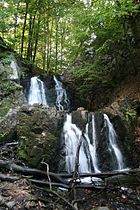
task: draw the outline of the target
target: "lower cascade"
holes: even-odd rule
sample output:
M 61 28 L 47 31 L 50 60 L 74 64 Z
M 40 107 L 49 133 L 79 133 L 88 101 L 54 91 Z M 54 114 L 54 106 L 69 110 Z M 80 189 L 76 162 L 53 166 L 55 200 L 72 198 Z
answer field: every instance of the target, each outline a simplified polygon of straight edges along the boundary
M 91 113 L 93 114 L 88 113 L 88 119 L 82 131 L 76 124 L 72 122 L 72 114 L 67 114 L 63 129 L 62 135 L 64 143 L 63 152 L 65 161 L 65 165 L 63 166 L 63 170 L 69 173 L 71 173 L 74 171 L 78 145 L 82 142 L 80 147 L 79 158 L 79 173 L 89 173 L 93 172 L 96 173 L 100 173 L 106 171 L 117 170 L 121 170 L 126 168 L 126 164 L 121 151 L 119 148 L 117 141 L 118 137 L 114 129 L 113 125 L 110 121 L 108 116 L 106 114 L 98 113 Z
M 108 117 L 105 113 L 104 115 L 105 125 L 108 129 L 108 133 L 109 145 L 109 151 L 111 154 L 112 159 L 116 159 L 117 167 L 118 170 L 122 170 L 122 169 L 126 168 L 123 158 L 122 154 L 118 146 L 116 141 L 117 137 L 117 135 L 113 127 L 113 126 Z

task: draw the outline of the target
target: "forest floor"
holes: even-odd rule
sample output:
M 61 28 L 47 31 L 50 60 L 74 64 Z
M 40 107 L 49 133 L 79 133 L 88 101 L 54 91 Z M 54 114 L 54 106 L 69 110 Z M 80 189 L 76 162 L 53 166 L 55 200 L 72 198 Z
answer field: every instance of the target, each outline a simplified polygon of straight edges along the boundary
M 22 210 L 26 209 L 33 210 L 33 209 L 40 210 L 69 210 L 73 209 L 82 210 L 128 210 L 140 210 L 140 181 L 138 178 L 137 183 L 139 184 L 129 185 L 124 185 L 117 183 L 118 184 L 106 185 L 105 187 L 88 189 L 84 188 L 77 189 L 72 192 L 65 190 L 61 188 L 52 187 L 51 190 L 49 186 L 47 187 L 33 184 L 28 180 L 33 177 L 30 175 L 24 175 L 21 173 L 16 173 L 11 169 L 2 168 L 0 164 L 1 169 L 0 180 L 0 210 Z M 19 145 L 11 144 L 7 143 L 7 145 L 1 145 L 0 149 L 1 153 L 1 160 L 8 161 L 12 163 L 18 163 L 20 162 L 16 158 L 16 147 Z M 21 163 L 23 167 L 23 163 Z

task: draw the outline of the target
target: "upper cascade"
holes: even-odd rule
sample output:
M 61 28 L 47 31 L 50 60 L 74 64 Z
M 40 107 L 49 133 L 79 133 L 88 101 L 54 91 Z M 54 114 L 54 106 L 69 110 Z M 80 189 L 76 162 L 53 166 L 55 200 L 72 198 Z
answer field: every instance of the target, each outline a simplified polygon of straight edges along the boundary
M 47 105 L 47 102 L 45 93 L 45 89 L 43 81 L 42 81 L 37 77 L 36 76 L 31 78 L 31 82 L 29 92 L 28 99 L 27 99 L 29 104 L 31 104 L 32 105 L 37 103 L 38 104 Z
M 62 83 L 63 82 L 58 81 L 56 77 L 57 76 L 52 77 L 54 78 L 55 84 L 55 88 L 57 96 L 56 99 L 56 108 L 57 106 L 58 110 L 62 110 L 70 108 L 69 107 L 69 100 L 67 96 L 66 90 L 63 88 Z
M 127 169 L 126 164 L 121 151 L 117 142 L 118 137 L 114 129 L 113 125 L 110 121 L 108 115 L 101 113 L 88 113 L 87 122 L 84 127 L 84 129 L 80 129 L 73 121 L 72 114 L 67 114 L 66 119 L 64 123 L 62 135 L 63 147 L 63 159 L 65 159 L 64 163 L 60 170 L 70 173 L 74 172 L 77 150 L 78 146 L 81 140 L 82 142 L 80 147 L 79 158 L 79 172 L 84 173 L 91 173 L 89 172 L 100 173 L 106 171 L 118 170 Z
M 30 82 L 27 81 L 25 85 L 25 93 L 27 100 L 30 105 L 37 104 L 44 105 L 48 107 L 55 107 L 60 111 L 69 109 L 69 100 L 67 96 L 66 90 L 63 88 L 63 84 L 56 78 L 56 76 L 51 77 L 47 77 L 42 80 L 39 76 L 35 76 L 30 79 Z M 26 84 L 30 83 L 29 84 L 29 85 Z

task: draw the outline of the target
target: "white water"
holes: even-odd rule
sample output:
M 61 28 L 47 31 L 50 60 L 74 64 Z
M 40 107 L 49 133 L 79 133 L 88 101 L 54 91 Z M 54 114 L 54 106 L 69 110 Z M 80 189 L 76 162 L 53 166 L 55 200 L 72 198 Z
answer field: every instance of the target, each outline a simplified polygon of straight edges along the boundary
M 81 138 L 82 136 L 82 143 L 80 148 L 79 157 L 79 172 L 84 173 L 88 173 L 93 172 L 93 168 L 95 173 L 101 173 L 101 171 L 98 165 L 97 151 L 97 143 L 98 141 L 96 132 L 95 121 L 95 117 L 93 113 L 92 116 L 92 120 L 86 124 L 85 130 L 84 134 L 75 124 L 72 123 L 72 116 L 71 114 L 67 114 L 66 120 L 64 124 L 63 130 L 63 134 L 65 142 L 65 150 L 66 154 L 65 158 L 66 164 L 66 171 L 69 173 L 73 172 L 75 167 L 75 162 L 77 149 Z M 117 144 L 117 135 L 115 131 L 111 122 L 106 114 L 104 114 L 104 124 L 107 128 L 106 135 L 107 133 L 108 146 L 110 154 L 112 159 L 110 161 L 116 162 L 116 165 L 114 165 L 114 170 L 121 170 L 126 168 L 123 157 L 119 148 Z M 91 127 L 91 123 L 92 125 L 92 135 L 90 140 L 90 135 L 89 135 Z M 101 154 L 98 154 L 99 158 Z
M 32 105 L 35 104 L 47 105 L 46 97 L 45 94 L 45 90 L 43 81 L 42 81 L 36 76 L 31 78 L 31 82 L 29 92 L 28 99 L 28 103 Z
M 84 135 L 86 139 L 89 151 L 87 152 L 89 152 L 92 163 L 90 163 L 90 170 L 87 172 L 91 172 L 91 164 L 93 165 L 94 171 L 95 173 L 99 173 L 102 172 L 98 169 L 97 160 L 96 145 L 96 134 L 95 127 L 94 114 L 92 117 L 92 137 L 93 143 L 91 144 L 89 137 L 89 130 L 88 132 L 89 123 L 87 123 L 86 128 L 85 134 Z
M 71 114 L 67 114 L 65 124 L 64 122 L 63 133 L 65 141 L 65 145 L 66 159 L 66 169 L 69 173 L 73 172 L 75 167 L 75 163 L 77 148 L 79 144 L 79 142 L 81 138 L 82 132 L 76 125 L 72 123 L 72 118 Z M 80 149 L 79 156 L 79 171 L 82 172 L 89 172 L 88 164 L 87 163 L 87 159 L 85 153 L 83 149 L 83 148 L 82 144 Z
M 92 132 L 93 146 L 93 153 L 92 157 L 93 165 L 95 173 L 99 173 L 102 171 L 99 170 L 97 162 L 98 162 L 97 157 L 96 147 L 97 141 L 96 131 L 95 122 L 94 113 L 92 116 Z
M 62 105 L 63 103 L 66 107 L 66 109 L 68 108 L 69 104 L 69 102 L 66 91 L 62 86 L 62 83 L 60 81 L 59 82 L 55 76 L 53 76 L 55 83 L 55 88 L 57 96 L 56 101 L 56 105 L 59 111 L 60 110 L 64 110 L 64 106 Z
M 104 116 L 105 124 L 108 128 L 108 135 L 110 146 L 109 144 L 110 150 L 111 153 L 113 151 L 115 155 L 115 157 L 117 161 L 117 166 L 118 164 L 117 170 L 121 170 L 125 168 L 126 168 L 124 162 L 123 157 L 120 150 L 119 149 L 119 148 L 116 141 L 117 137 L 117 135 L 113 127 L 113 126 L 108 117 L 105 113 Z
M 96 145 L 96 136 L 95 129 L 94 114 L 92 117 L 92 124 L 93 134 L 92 139 L 93 137 L 93 143 L 90 142 L 89 135 L 88 126 L 89 128 L 89 123 L 86 124 L 86 129 L 84 133 L 83 138 L 82 136 L 82 132 L 76 125 L 72 123 L 72 118 L 71 114 L 68 114 L 63 128 L 63 133 L 65 141 L 66 161 L 66 169 L 68 172 L 72 172 L 74 171 L 76 155 L 78 145 L 81 138 L 82 137 L 82 143 L 80 148 L 79 157 L 79 172 L 84 173 L 88 173 L 92 172 L 92 165 L 95 173 L 99 173 L 101 172 L 98 168 L 97 162 Z M 86 148 L 84 147 L 84 143 L 86 144 Z
M 12 61 L 10 65 L 10 66 L 12 70 L 12 72 L 10 76 L 10 79 L 16 79 L 14 80 L 19 79 L 18 72 L 18 67 L 16 62 L 14 61 Z

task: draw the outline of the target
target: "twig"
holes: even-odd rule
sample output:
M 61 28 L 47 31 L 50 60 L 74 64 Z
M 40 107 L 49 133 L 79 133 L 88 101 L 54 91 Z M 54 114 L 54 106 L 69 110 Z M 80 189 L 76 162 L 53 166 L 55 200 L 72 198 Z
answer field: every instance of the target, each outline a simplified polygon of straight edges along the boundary
M 46 165 L 46 171 L 49 183 L 50 187 L 50 190 L 52 190 L 51 179 L 50 180 L 49 170 L 49 166 L 46 162 L 42 162 L 40 163 Z

